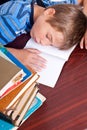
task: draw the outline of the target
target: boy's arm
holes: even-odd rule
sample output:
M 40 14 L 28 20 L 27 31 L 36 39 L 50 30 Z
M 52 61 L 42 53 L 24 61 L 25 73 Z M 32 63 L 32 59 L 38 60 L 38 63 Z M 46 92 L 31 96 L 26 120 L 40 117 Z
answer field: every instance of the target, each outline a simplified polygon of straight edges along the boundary
M 83 48 L 87 49 L 87 32 L 86 30 L 85 34 L 80 43 L 80 48 L 83 49 Z M 87 0 L 78 0 L 78 3 L 83 6 L 83 11 L 86 16 L 87 16 Z
M 46 60 L 40 56 L 40 52 L 41 53 L 39 50 L 31 48 L 32 49 L 28 48 L 30 49 L 19 49 L 11 48 L 7 48 L 21 63 L 22 61 L 22 65 L 23 63 L 26 67 L 30 67 L 34 70 L 38 72 L 41 71 L 45 66 L 46 68 Z
M 83 11 L 86 15 L 87 17 L 87 0 L 83 0 L 83 8 L 84 6 Z
M 78 3 L 83 6 L 83 11 L 86 16 L 87 16 L 87 0 L 78 0 Z

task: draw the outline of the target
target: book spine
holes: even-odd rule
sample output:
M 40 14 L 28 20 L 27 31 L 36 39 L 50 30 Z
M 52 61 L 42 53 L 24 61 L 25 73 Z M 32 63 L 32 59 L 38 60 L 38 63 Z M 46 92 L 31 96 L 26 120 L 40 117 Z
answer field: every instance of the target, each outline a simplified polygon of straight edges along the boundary
M 26 104 L 26 105 L 23 110 L 20 114 L 19 116 L 18 114 L 18 119 L 14 122 L 13 123 L 17 126 L 19 126 L 21 124 L 24 117 L 26 113 L 30 107 L 39 89 L 37 88 L 39 87 L 35 87 L 33 92 L 30 98 Z
M 32 87 L 28 87 L 30 88 L 25 92 L 24 93 L 22 96 L 22 97 L 18 103 L 13 114 L 12 115 L 12 120 L 15 120 L 17 115 L 22 112 L 20 111 L 24 109 L 23 108 L 26 104 L 27 101 L 30 97 L 33 92 L 34 86 L 30 86 Z
M 29 85 L 30 87 L 33 83 L 34 82 L 38 79 L 38 75 L 36 73 L 33 77 L 32 79 L 31 77 L 31 79 L 22 89 L 18 94 L 10 103 L 6 108 L 7 109 L 9 109 L 15 102 L 25 91 L 29 88 Z
M 13 122 L 14 125 L 19 126 L 22 121 L 24 116 L 29 108 L 35 97 L 39 89 L 36 85 L 35 82 L 33 85 L 26 90 L 27 91 L 22 94 L 24 95 L 21 95 L 20 99 L 18 99 L 12 107 L 8 109 L 7 110 L 5 114 L 9 117 L 10 117 L 12 122 Z

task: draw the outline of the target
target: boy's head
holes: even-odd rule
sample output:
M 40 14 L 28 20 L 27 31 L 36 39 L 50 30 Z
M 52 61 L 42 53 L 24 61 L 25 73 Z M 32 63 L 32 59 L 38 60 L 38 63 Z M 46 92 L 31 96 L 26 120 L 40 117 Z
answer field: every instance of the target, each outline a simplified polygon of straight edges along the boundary
M 80 7 L 76 5 L 64 4 L 59 4 L 61 5 L 56 5 L 48 7 L 49 8 L 44 9 L 43 14 L 42 12 L 36 20 L 31 30 L 31 37 L 37 42 L 44 45 L 51 45 L 59 48 L 60 49 L 67 49 L 80 42 L 80 41 L 84 34 L 86 30 L 87 23 L 87 19 L 86 17 L 81 10 L 81 7 Z

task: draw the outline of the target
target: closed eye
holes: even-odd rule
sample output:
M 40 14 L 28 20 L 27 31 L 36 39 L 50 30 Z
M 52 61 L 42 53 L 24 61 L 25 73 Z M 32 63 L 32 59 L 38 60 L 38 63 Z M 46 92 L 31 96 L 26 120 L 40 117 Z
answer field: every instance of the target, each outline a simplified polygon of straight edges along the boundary
M 47 34 L 46 37 L 52 44 L 52 35 L 51 34 Z

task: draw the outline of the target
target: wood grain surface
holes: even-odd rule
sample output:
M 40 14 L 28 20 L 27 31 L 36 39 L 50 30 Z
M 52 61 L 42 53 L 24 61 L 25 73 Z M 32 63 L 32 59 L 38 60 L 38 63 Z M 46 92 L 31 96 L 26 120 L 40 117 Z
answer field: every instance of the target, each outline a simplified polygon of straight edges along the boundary
M 55 87 L 53 88 L 48 87 L 40 84 L 39 86 L 40 90 L 40 91 L 47 99 L 43 105 L 34 113 L 30 116 L 27 120 L 18 130 L 86 130 L 87 128 L 87 50 L 81 50 L 78 45 L 71 55 L 69 59 L 65 64 L 58 81 L 57 82 Z

